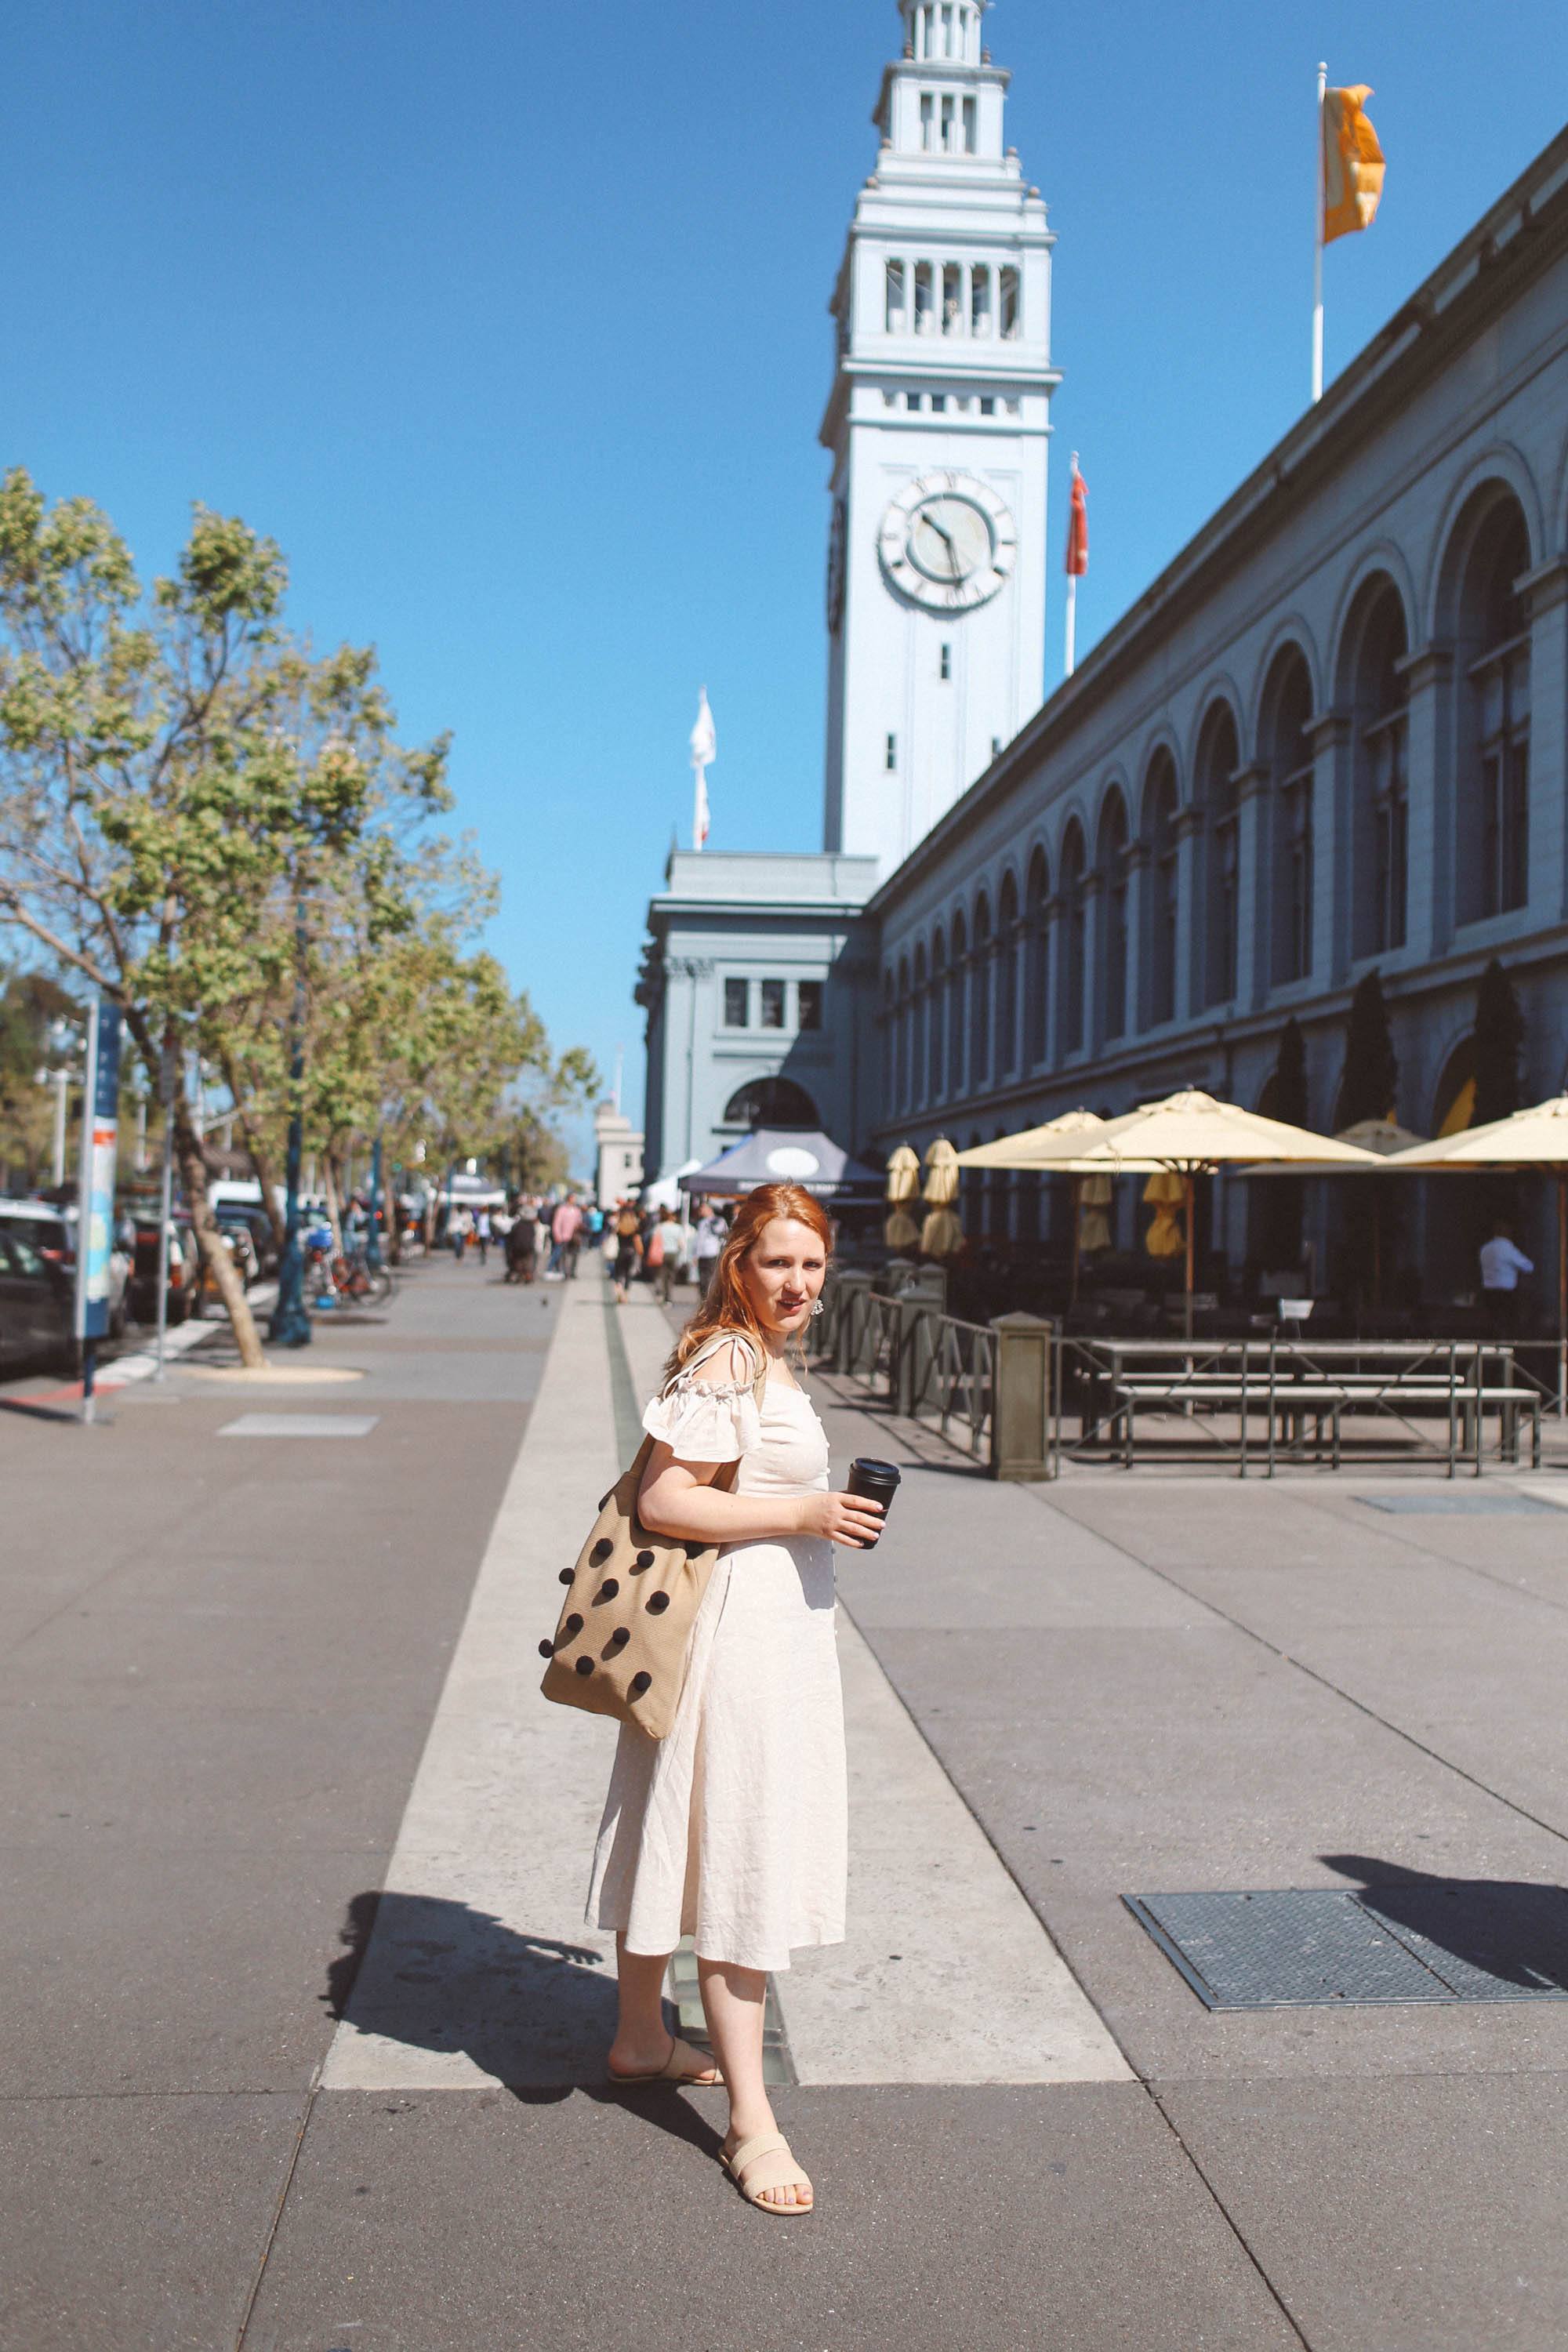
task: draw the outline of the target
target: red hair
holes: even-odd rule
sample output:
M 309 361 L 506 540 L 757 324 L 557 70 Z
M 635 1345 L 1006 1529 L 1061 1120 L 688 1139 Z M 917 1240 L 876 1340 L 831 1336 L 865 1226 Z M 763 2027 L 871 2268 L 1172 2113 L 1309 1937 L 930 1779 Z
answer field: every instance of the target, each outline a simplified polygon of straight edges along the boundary
M 722 1331 L 742 1331 L 763 1348 L 765 1339 L 743 1280 L 742 1267 L 770 1221 L 792 1220 L 807 1225 L 822 1244 L 825 1258 L 832 1254 L 832 1226 L 826 1213 L 812 1194 L 797 1184 L 781 1182 L 759 1186 L 744 1198 L 717 1262 L 705 1297 L 684 1329 L 667 1366 L 667 1377 L 674 1374 L 705 1341 Z

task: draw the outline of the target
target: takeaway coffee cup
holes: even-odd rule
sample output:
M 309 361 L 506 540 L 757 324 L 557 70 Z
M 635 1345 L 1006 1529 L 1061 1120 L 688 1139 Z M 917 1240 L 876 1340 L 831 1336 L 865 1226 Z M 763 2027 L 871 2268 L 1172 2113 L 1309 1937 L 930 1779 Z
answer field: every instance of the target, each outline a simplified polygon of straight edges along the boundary
M 858 1457 L 851 1464 L 847 1482 L 847 1492 L 883 1504 L 885 1515 L 890 1508 L 900 1484 L 900 1472 L 895 1465 L 870 1457 Z M 866 1549 L 875 1548 L 876 1538 Z

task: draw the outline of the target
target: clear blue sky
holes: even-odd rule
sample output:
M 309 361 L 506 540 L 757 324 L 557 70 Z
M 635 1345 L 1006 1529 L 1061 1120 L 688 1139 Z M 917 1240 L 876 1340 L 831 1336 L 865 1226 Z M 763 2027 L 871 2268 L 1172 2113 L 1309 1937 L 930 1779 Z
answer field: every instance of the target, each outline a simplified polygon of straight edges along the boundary
M 149 569 L 168 562 L 196 498 L 270 531 L 290 557 L 293 618 L 322 641 L 374 639 L 409 737 L 454 729 L 460 814 L 506 887 L 492 941 L 561 1041 L 627 1055 L 626 1108 L 641 1101 L 640 1016 L 630 1001 L 647 897 L 690 801 L 685 742 L 704 681 L 718 716 L 714 847 L 815 847 L 820 840 L 826 456 L 815 442 L 830 370 L 826 305 L 856 190 L 874 160 L 869 110 L 899 31 L 893 0 L 51 0 L 8 10 L 0 134 L 6 304 L 0 364 L 1 459 L 106 506 Z M 1067 451 L 1079 447 L 1091 496 L 1091 569 L 1079 603 L 1080 647 L 1112 620 L 1299 413 L 1308 373 L 1313 67 L 1369 84 L 1390 171 L 1379 222 L 1327 255 L 1329 370 L 1335 373 L 1561 124 L 1568 39 L 1563 0 L 1383 0 L 1379 6 L 1218 0 L 1197 11 L 1133 0 L 1000 0 L 988 37 L 1015 75 L 1009 129 L 1057 229 L 1055 348 L 1061 367 L 1048 533 L 1057 590 Z M 1060 662 L 1055 600 L 1047 674 Z

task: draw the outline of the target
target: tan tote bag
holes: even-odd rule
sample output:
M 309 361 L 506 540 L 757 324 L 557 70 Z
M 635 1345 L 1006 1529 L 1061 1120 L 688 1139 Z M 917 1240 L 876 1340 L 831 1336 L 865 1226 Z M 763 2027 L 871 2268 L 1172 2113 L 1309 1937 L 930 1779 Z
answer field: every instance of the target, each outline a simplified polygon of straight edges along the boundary
M 541 1685 L 547 1700 L 634 1723 L 653 1739 L 664 1738 L 672 1726 L 685 1676 L 687 1654 L 694 1623 L 721 1549 L 656 1534 L 641 1526 L 637 1509 L 642 1479 L 658 1440 L 647 1434 L 633 1462 L 605 1497 L 574 1568 L 561 1570 L 561 1582 L 568 1588 L 554 1638 L 540 1642 L 540 1654 L 550 1660 Z M 713 1484 L 721 1492 L 733 1488 L 740 1465 L 723 1464 Z M 760 1409 L 769 1370 L 765 1355 L 752 1391 Z

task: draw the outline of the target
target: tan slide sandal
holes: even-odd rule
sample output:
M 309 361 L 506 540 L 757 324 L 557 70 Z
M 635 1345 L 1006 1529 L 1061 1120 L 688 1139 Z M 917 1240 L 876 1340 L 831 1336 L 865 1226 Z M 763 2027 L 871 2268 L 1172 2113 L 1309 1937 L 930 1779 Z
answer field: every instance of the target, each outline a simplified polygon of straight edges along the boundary
M 616 2084 L 643 2084 L 660 2082 L 711 2086 L 722 2084 L 722 2074 L 713 2060 L 678 2035 L 673 2035 L 669 2057 L 661 2068 L 625 2074 L 611 2067 L 607 2068 L 608 2079 Z
M 793 2216 L 812 2212 L 814 2204 L 785 2204 L 766 2200 L 762 2192 L 792 2184 L 811 2190 L 812 2183 L 791 2154 L 786 2139 L 777 2132 L 760 2133 L 740 2142 L 722 2160 L 745 2200 L 767 2213 Z

